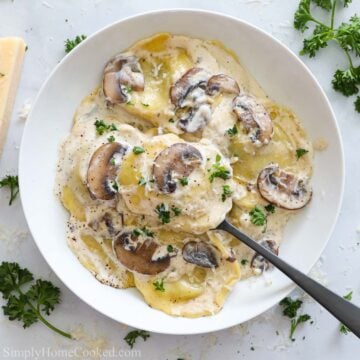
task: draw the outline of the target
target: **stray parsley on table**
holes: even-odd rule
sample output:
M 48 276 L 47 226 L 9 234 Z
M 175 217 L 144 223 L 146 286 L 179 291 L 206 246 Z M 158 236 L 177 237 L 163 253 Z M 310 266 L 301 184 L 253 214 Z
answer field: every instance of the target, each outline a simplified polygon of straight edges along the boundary
M 17 196 L 19 192 L 19 189 L 18 176 L 7 175 L 1 180 L 0 181 L 0 188 L 4 187 L 8 187 L 10 190 L 10 196 L 9 205 L 10 207 Z

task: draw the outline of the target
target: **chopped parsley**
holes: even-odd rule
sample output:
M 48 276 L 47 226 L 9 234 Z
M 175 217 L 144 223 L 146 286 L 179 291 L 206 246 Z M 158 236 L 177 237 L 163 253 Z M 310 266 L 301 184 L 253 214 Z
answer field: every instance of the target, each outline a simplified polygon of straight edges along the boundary
M 224 166 L 220 164 L 221 158 L 221 157 L 218 153 L 216 156 L 216 160 L 215 164 L 212 165 L 212 173 L 211 173 L 209 178 L 210 182 L 213 182 L 215 178 L 220 178 L 224 180 L 226 180 L 230 178 L 231 176 L 230 171 Z
M 296 148 L 296 155 L 298 161 L 302 156 L 303 156 L 309 152 L 308 150 L 302 148 L 298 148 L 297 150 Z
M 135 330 L 130 332 L 123 338 L 130 347 L 132 349 L 135 343 L 137 338 L 140 337 L 145 341 L 150 337 L 150 335 L 147 331 L 141 330 Z
M 40 321 L 52 330 L 61 335 L 70 339 L 73 337 L 70 334 L 63 331 L 50 324 L 44 316 L 49 315 L 54 309 L 56 305 L 60 303 L 60 289 L 52 284 L 51 282 L 40 279 L 35 280 L 32 273 L 27 268 L 20 268 L 19 263 L 2 262 L 0 266 L 0 290 L 6 303 L 2 306 L 4 315 L 9 317 L 9 320 L 17 320 L 22 322 L 24 328 L 30 327 L 33 324 Z
M 72 39 L 67 39 L 65 42 L 65 52 L 68 53 L 72 50 L 84 40 L 86 39 L 86 36 L 84 35 L 79 35 L 74 38 L 76 39 L 70 40 Z
M 17 196 L 19 192 L 19 189 L 18 176 L 7 175 L 1 180 L 0 181 L 0 188 L 4 187 L 8 187 L 10 190 L 10 196 L 9 205 L 12 205 L 13 202 Z
M 126 93 L 130 94 L 133 90 L 131 86 L 127 85 L 126 85 L 122 87 L 122 90 Z
M 110 161 L 110 164 L 114 166 L 115 166 L 116 162 L 115 158 L 113 156 Z
M 112 181 L 111 184 L 112 189 L 117 192 L 118 192 L 119 188 L 117 182 L 116 181 Z
M 167 247 L 167 251 L 170 253 L 174 252 L 174 249 L 172 245 L 170 243 Z
M 264 207 L 267 212 L 272 214 L 275 213 L 275 206 L 273 204 L 269 204 L 265 206 Z
M 111 143 L 115 141 L 115 138 L 112 134 L 109 138 L 108 136 L 108 139 L 107 139 L 109 143 Z
M 241 261 L 241 265 L 245 266 L 249 261 L 248 259 L 242 259 Z
M 340 322 L 340 326 L 339 329 L 340 333 L 347 335 L 347 334 L 352 331 L 345 325 L 341 323 Z M 350 291 L 348 294 L 343 296 L 343 298 L 349 301 L 353 300 L 352 299 L 353 291 Z
M 186 176 L 182 177 L 179 181 L 182 186 L 184 186 L 188 185 L 188 177 L 184 177 Z
M 145 103 L 140 103 L 143 105 L 141 106 L 148 107 L 149 107 L 149 104 Z
M 356 15 L 352 16 L 348 22 L 342 23 L 336 28 L 335 25 L 335 15 L 337 8 L 337 1 L 325 0 L 313 0 L 314 3 L 329 13 L 329 20 L 325 23 L 315 18 L 311 10 L 311 0 L 301 0 L 294 16 L 294 27 L 301 32 L 305 32 L 309 27 L 309 23 L 315 23 L 312 34 L 303 40 L 303 48 L 299 54 L 311 57 L 315 57 L 318 51 L 328 46 L 331 41 L 338 44 L 339 48 L 343 50 L 345 57 L 348 61 L 348 66 L 344 69 L 337 69 L 333 77 L 332 84 L 334 89 L 346 96 L 350 96 L 359 93 L 360 77 L 360 67 L 354 65 L 353 59 L 352 55 L 356 57 L 360 56 L 360 17 Z M 351 4 L 351 0 L 343 0 L 344 8 Z M 358 108 L 355 102 L 355 107 L 358 112 Z
M 264 226 L 266 223 L 267 222 L 266 215 L 258 205 L 256 205 L 255 208 L 254 208 L 249 212 L 250 218 L 251 223 L 257 226 Z
M 230 198 L 233 193 L 233 191 L 229 185 L 223 185 L 223 191 L 222 196 L 221 198 L 224 203 L 229 196 Z
M 102 120 L 97 119 L 94 124 L 98 135 L 103 135 L 105 132 L 114 131 L 118 130 L 116 126 L 113 124 L 107 124 Z
M 140 154 L 145 152 L 145 149 L 142 147 L 138 146 L 134 146 L 133 149 L 133 153 L 136 155 Z
M 135 105 L 134 102 L 130 101 L 128 101 L 127 100 L 126 105 L 130 106 L 134 106 Z
M 165 292 L 164 283 L 163 279 L 159 279 L 154 282 L 153 281 L 153 285 L 156 291 Z
M 360 113 L 360 96 L 358 96 L 355 101 L 354 103 L 356 111 Z
M 138 182 L 138 186 L 139 185 L 141 186 L 146 185 L 147 182 L 145 178 L 143 177 L 141 177 Z
M 294 337 L 293 336 L 295 332 L 295 331 L 299 324 L 304 323 L 311 319 L 311 316 L 307 314 L 304 314 L 297 316 L 297 313 L 300 308 L 301 307 L 303 302 L 301 300 L 297 299 L 294 300 L 289 297 L 285 297 L 279 304 L 279 305 L 284 307 L 283 310 L 283 315 L 288 317 L 291 319 L 291 323 L 289 337 L 290 340 L 295 341 Z
M 172 207 L 172 211 L 173 211 L 175 216 L 179 216 L 181 214 L 182 210 L 180 208 L 174 206 Z
M 235 124 L 232 128 L 229 128 L 226 132 L 228 136 L 233 137 L 238 134 L 238 130 Z
M 142 229 L 137 228 L 133 229 L 133 234 L 136 236 L 141 236 L 154 237 L 154 232 L 153 232 L 145 227 L 141 228 Z
M 158 215 L 158 217 L 161 221 L 163 225 L 164 224 L 170 223 L 170 212 L 165 205 L 165 204 L 161 203 L 163 204 L 158 205 L 155 210 Z

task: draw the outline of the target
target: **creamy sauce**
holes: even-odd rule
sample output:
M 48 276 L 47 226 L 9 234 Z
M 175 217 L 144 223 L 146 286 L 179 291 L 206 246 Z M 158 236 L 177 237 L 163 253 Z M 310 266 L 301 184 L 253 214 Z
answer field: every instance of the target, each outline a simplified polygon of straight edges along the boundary
M 240 64 L 234 55 L 220 43 L 166 34 L 159 34 L 149 39 L 141 40 L 123 54 L 137 57 L 144 75 L 145 86 L 143 91 L 128 90 L 127 103 L 109 105 L 100 86 L 81 102 L 74 116 L 73 128 L 61 148 L 56 185 L 56 193 L 70 213 L 68 232 L 68 244 L 81 263 L 102 282 L 118 288 L 137 287 L 150 305 L 172 315 L 192 317 L 215 314 L 221 309 L 228 293 L 236 282 L 263 271 L 250 266 L 254 253 L 230 235 L 214 229 L 227 216 L 232 223 L 258 241 L 272 241 L 279 246 L 286 223 L 295 212 L 276 207 L 273 213 L 264 209 L 269 204 L 260 194 L 256 184 L 259 172 L 271 162 L 278 163 L 281 168 L 308 179 L 312 172 L 312 147 L 299 121 L 292 112 L 272 102 L 252 77 Z M 176 110 L 169 97 L 169 88 L 193 67 L 204 68 L 210 75 L 225 74 L 234 79 L 243 93 L 251 95 L 264 107 L 272 120 L 273 136 L 268 144 L 262 145 L 253 140 L 232 110 L 234 94 L 221 93 L 202 100 L 208 107 L 200 111 L 192 124 L 210 116 L 201 131 L 185 132 L 179 126 Z M 113 248 L 113 241 L 121 231 L 134 231 L 134 229 L 146 229 L 152 233 L 150 240 L 154 240 L 160 245 L 152 256 L 152 262 L 170 256 L 170 265 L 158 275 L 148 275 L 128 270 L 118 259 Z M 181 174 L 172 173 L 177 182 L 176 191 L 170 194 L 162 193 L 154 179 L 154 163 L 163 150 L 180 143 L 187 144 L 195 148 L 201 155 L 201 162 L 186 178 L 186 185 L 180 185 Z M 117 194 L 110 200 L 94 199 L 89 192 L 89 164 L 96 150 L 109 141 L 120 144 L 126 151 L 110 159 L 117 170 L 116 177 L 108 183 Z M 181 248 L 190 241 L 205 241 L 216 250 L 217 267 L 206 268 L 184 261 Z M 265 225 L 254 225 L 251 213 L 256 206 L 266 215 Z M 211 176 L 219 166 L 228 171 L 228 178 L 215 177 L 210 181 Z M 107 127 L 101 135 L 96 130 L 95 121 L 102 121 Z M 309 152 L 297 159 L 296 150 L 301 148 Z M 164 210 L 170 221 L 163 221 L 159 209 Z M 238 133 L 230 135 L 229 130 L 235 126 Z M 137 237 L 149 241 L 148 234 Z M 144 151 L 135 153 L 138 146 Z M 231 189 L 224 196 L 225 188 Z

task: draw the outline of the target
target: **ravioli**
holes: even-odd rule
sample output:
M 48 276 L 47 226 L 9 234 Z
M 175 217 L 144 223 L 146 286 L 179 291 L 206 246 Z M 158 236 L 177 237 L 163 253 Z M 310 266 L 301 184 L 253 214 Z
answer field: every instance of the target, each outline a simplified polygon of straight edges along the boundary
M 240 63 L 232 51 L 219 42 L 162 33 L 140 41 L 105 63 L 102 83 L 80 102 L 74 117 L 73 128 L 61 147 L 55 192 L 70 215 L 67 242 L 77 258 L 100 282 L 118 288 L 136 287 L 149 305 L 172 316 L 194 317 L 214 315 L 221 310 L 231 290 L 238 281 L 261 274 L 271 268 L 265 260 L 230 235 L 215 229 L 225 218 L 272 251 L 278 253 L 283 231 L 290 218 L 311 200 L 312 147 L 300 122 L 292 111 L 273 102 Z

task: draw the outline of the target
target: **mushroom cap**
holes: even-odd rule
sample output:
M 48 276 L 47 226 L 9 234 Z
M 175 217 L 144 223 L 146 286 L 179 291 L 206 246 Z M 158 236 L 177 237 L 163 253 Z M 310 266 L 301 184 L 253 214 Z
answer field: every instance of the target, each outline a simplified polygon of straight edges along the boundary
M 158 154 L 154 161 L 153 170 L 154 179 L 157 186 L 160 191 L 166 194 L 173 193 L 177 187 L 176 179 L 189 176 L 202 162 L 202 156 L 199 150 L 193 146 L 185 143 L 175 143 Z
M 271 263 L 258 253 L 255 253 L 251 261 L 251 267 L 254 269 L 260 270 L 262 272 L 269 269 L 272 265 Z M 263 240 L 258 243 L 275 254 L 278 255 L 279 249 L 277 243 L 273 240 Z
M 116 193 L 111 185 L 112 182 L 115 181 L 118 167 L 118 164 L 111 163 L 111 159 L 117 154 L 121 157 L 126 153 L 127 147 L 117 142 L 111 142 L 113 143 L 108 143 L 101 146 L 95 151 L 91 158 L 87 173 L 87 186 L 90 194 L 93 199 L 109 200 L 113 198 Z
M 211 245 L 203 241 L 195 242 L 197 241 L 188 241 L 183 247 L 182 251 L 182 255 L 185 261 L 202 267 L 209 268 L 214 268 L 218 267 L 218 257 L 215 248 Z
M 240 92 L 240 88 L 237 82 L 231 77 L 227 75 L 223 74 L 219 74 L 213 76 L 208 80 L 206 92 L 210 95 L 215 95 L 216 93 L 221 92 L 232 94 L 239 94 Z
M 172 103 L 176 106 L 180 107 L 184 106 L 183 102 L 191 92 L 195 89 L 199 87 L 205 90 L 207 82 L 210 76 L 208 72 L 202 68 L 192 68 L 186 72 L 183 76 L 172 85 L 170 89 L 170 98 Z
M 294 174 L 285 171 L 279 168 L 278 164 L 270 164 L 261 171 L 258 177 L 257 182 L 258 189 L 262 197 L 271 203 L 277 206 L 285 209 L 292 210 L 303 208 L 310 200 L 312 196 L 312 191 L 309 187 L 307 182 L 304 178 L 298 177 Z
M 113 248 L 118 260 L 127 268 L 132 271 L 135 271 L 142 274 L 151 275 L 155 275 L 162 272 L 167 269 L 170 264 L 170 256 L 157 257 L 155 261 L 153 257 L 159 246 L 152 238 L 136 236 L 132 231 L 123 231 L 113 243 Z
M 143 91 L 145 86 L 143 73 L 137 57 L 133 56 L 117 55 L 107 63 L 104 70 L 103 83 L 103 91 L 106 98 L 110 103 L 122 103 L 127 102 L 129 98 L 128 93 L 125 89 L 126 86 L 131 87 L 132 90 L 137 91 Z
M 242 122 L 246 130 L 249 134 L 251 141 L 257 144 L 264 145 L 268 144 L 272 138 L 273 132 L 273 126 L 272 121 L 269 115 L 264 106 L 258 103 L 254 97 L 246 94 L 242 94 L 233 99 L 233 112 L 237 115 L 238 119 Z

